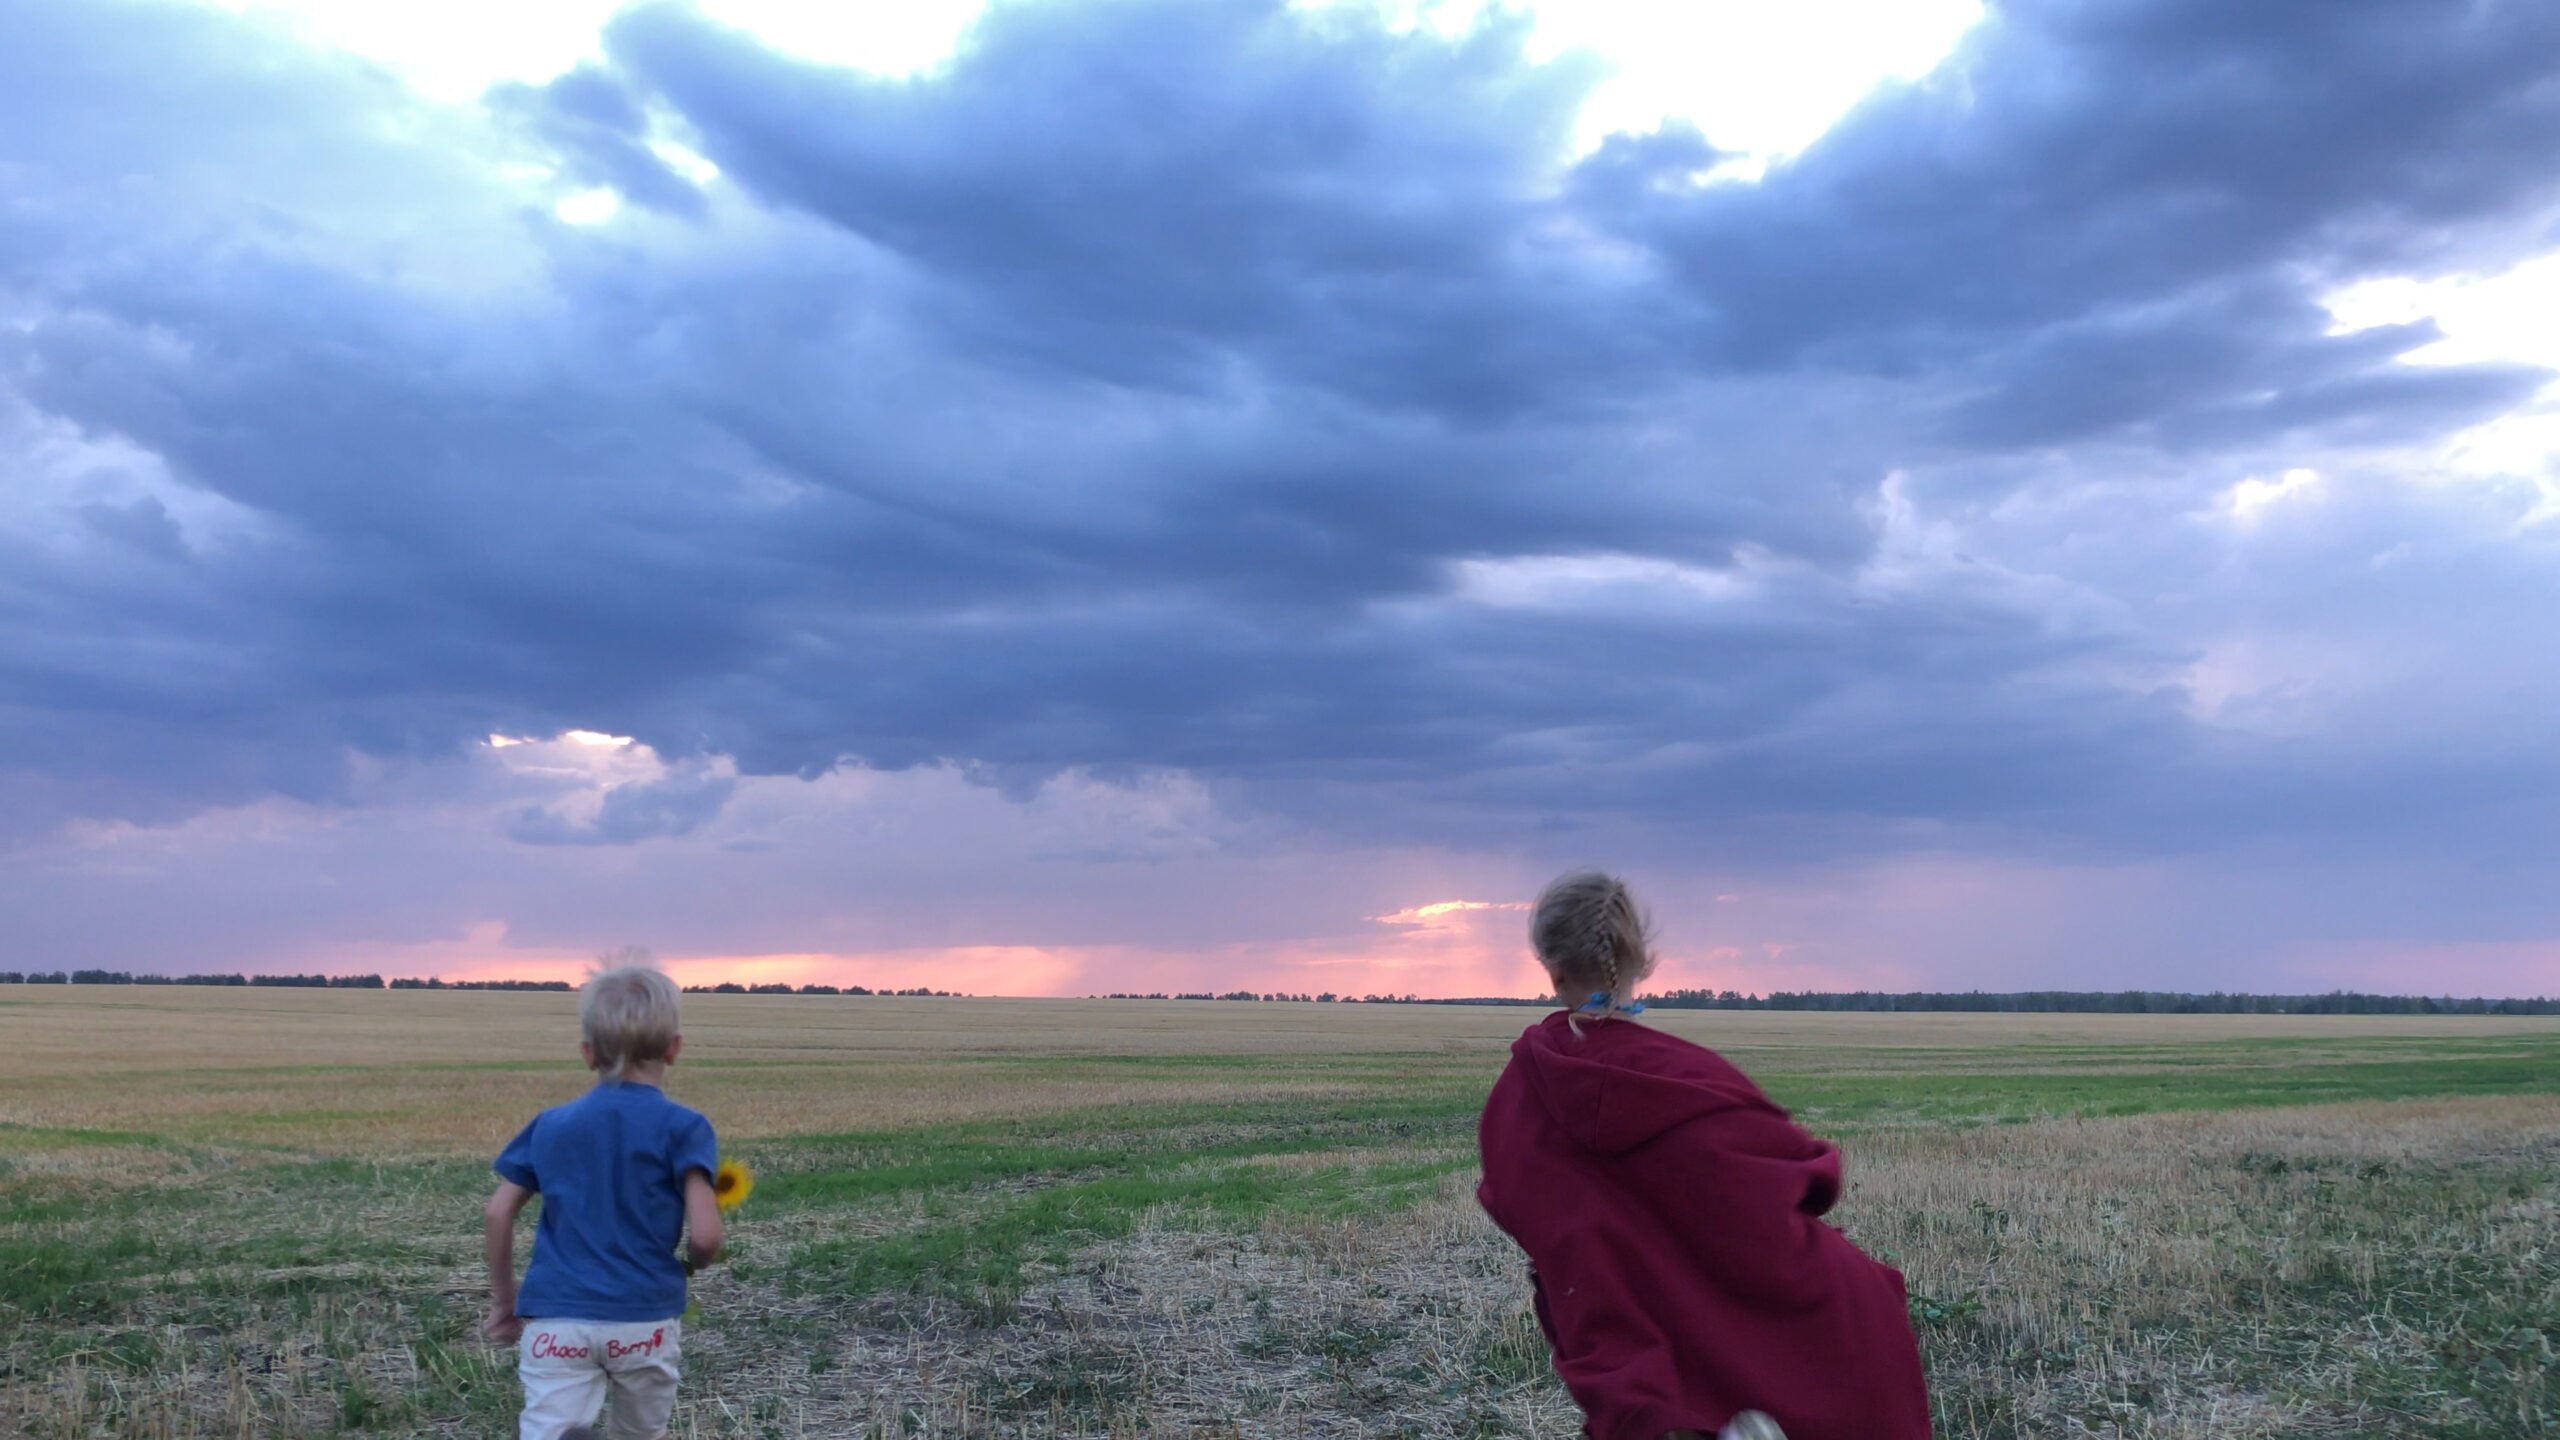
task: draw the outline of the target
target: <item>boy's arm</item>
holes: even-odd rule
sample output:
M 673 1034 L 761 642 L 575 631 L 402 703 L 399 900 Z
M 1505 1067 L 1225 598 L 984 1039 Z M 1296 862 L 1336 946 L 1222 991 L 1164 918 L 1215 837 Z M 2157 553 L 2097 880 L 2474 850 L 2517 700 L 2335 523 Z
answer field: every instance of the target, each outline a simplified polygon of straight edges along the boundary
M 694 1268 L 706 1267 L 718 1259 L 723 1245 L 723 1226 L 709 1175 L 698 1167 L 687 1172 L 684 1183 L 684 1205 L 687 1227 L 687 1256 Z
M 484 1235 L 490 1282 L 491 1304 L 483 1329 L 490 1338 L 511 1345 L 520 1336 L 524 1323 L 515 1313 L 517 1293 L 513 1262 L 513 1241 L 515 1220 L 534 1192 L 513 1182 L 502 1180 L 484 1208 Z

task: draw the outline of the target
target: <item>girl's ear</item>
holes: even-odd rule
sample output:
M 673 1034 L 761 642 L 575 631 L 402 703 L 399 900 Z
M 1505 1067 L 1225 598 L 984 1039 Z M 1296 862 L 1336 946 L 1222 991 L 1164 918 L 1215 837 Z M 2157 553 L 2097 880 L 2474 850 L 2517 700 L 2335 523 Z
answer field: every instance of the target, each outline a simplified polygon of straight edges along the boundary
M 672 1064 L 678 1059 L 682 1046 L 682 1037 L 680 1033 L 670 1037 L 664 1056 L 664 1062 Z
M 579 1047 L 582 1057 L 588 1069 L 593 1070 L 597 1068 L 597 1060 L 592 1043 L 582 1039 Z

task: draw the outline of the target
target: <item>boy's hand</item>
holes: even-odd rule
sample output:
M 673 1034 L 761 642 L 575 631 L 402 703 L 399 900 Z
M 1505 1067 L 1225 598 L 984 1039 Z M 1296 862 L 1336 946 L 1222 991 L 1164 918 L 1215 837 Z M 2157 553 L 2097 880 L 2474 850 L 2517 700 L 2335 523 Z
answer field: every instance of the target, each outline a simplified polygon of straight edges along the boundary
M 512 1259 L 514 1224 L 517 1216 L 532 1197 L 533 1191 L 513 1182 L 501 1180 L 484 1209 L 484 1226 L 491 1301 L 481 1330 L 492 1340 L 511 1345 L 520 1337 L 524 1321 L 514 1313 L 517 1295 Z
M 707 1267 L 721 1257 L 724 1242 L 723 1223 L 709 1175 L 698 1167 L 687 1172 L 684 1183 L 684 1207 L 686 1219 L 685 1257 L 695 1270 Z

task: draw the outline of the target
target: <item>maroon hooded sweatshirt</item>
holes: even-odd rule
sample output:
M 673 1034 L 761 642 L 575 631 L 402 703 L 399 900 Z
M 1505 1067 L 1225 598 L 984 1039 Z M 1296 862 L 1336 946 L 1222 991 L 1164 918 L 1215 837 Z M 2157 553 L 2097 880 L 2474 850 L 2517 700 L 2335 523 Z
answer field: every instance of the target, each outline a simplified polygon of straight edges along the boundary
M 1768 1411 L 1792 1440 L 1929 1440 L 1929 1408 L 1900 1273 L 1868 1257 L 1821 1219 L 1841 1192 L 1839 1151 L 1800 1129 L 1745 1076 L 1713 1051 L 1635 1023 L 1586 1020 L 1578 1036 L 1562 1010 L 1522 1034 L 1482 1113 L 1480 1203 L 1529 1255 L 1539 1320 L 1592 1440 L 1657 1440 L 1675 1428 L 1712 1434 L 1742 1409 Z

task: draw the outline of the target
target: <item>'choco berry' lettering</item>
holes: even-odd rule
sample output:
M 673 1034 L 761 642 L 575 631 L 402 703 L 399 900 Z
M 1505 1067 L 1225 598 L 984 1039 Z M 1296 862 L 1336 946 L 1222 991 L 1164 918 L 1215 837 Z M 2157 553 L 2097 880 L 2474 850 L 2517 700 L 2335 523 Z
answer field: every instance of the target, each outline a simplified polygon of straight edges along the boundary
M 553 1358 L 567 1360 L 583 1360 L 591 1358 L 596 1353 L 592 1344 L 568 1344 L 554 1332 L 545 1331 L 532 1334 L 527 1353 L 533 1358 Z M 643 1340 L 625 1341 L 611 1337 L 603 1337 L 603 1356 L 608 1360 L 653 1352 L 662 1347 L 666 1339 L 664 1328 L 660 1327 Z

